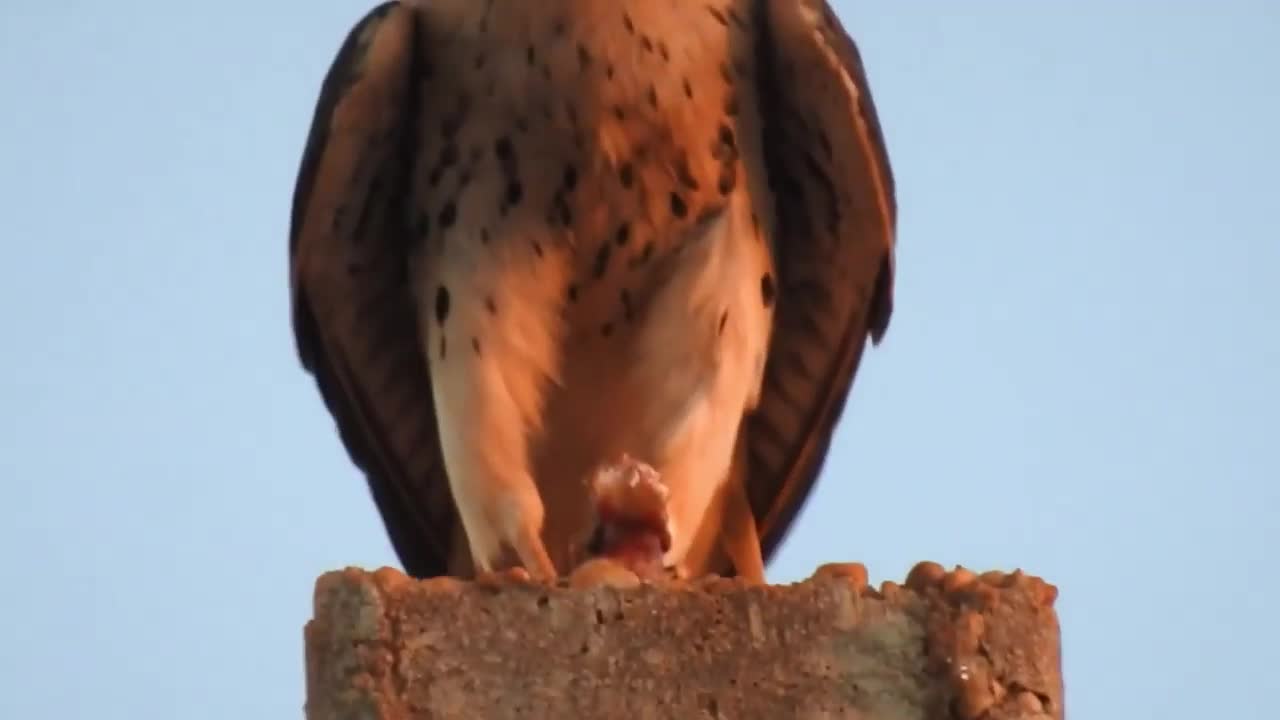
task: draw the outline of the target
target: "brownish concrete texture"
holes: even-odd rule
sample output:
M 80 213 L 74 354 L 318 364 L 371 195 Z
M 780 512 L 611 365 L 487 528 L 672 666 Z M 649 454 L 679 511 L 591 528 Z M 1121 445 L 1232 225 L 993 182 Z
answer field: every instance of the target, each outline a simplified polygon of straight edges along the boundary
M 415 581 L 390 568 L 371 573 L 355 569 L 325 574 L 316 582 L 314 618 L 306 625 L 307 719 L 314 720 L 489 718 L 659 718 L 929 720 L 1062 719 L 1063 706 L 1055 587 L 1022 573 L 975 573 L 922 562 L 901 585 L 886 582 L 877 590 L 867 586 L 865 569 L 856 564 L 823 566 L 811 579 L 793 585 L 753 586 L 722 578 L 642 584 L 598 572 L 596 581 L 538 585 L 511 579 Z

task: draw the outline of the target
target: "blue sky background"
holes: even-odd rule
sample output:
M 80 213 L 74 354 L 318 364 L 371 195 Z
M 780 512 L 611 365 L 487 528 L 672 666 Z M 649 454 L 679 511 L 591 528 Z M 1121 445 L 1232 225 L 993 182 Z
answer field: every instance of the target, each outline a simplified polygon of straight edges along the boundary
M 862 560 L 877 580 L 900 579 L 917 559 L 984 569 L 1021 567 L 1059 584 L 1069 712 L 1073 718 L 1270 718 L 1275 709 L 1280 532 L 1280 288 L 1280 91 L 1280 4 L 1257 1 L 865 2 L 836 3 L 865 56 L 898 179 L 901 224 L 897 308 L 886 344 L 867 356 L 822 483 L 769 574 L 776 582 L 799 579 L 824 560 Z M 314 577 L 331 567 L 395 564 L 374 509 L 293 349 L 287 313 L 286 228 L 293 181 L 320 80 L 345 33 L 371 2 L 6 2 L 0 12 L 0 248 L 0 301 L 5 339 L 0 355 L 0 718 L 300 718 L 303 634 Z

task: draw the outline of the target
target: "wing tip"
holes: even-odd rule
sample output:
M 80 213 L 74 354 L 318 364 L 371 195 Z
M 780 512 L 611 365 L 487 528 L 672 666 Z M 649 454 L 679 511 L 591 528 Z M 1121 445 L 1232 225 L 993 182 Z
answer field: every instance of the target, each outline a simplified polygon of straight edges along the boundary
M 868 331 L 873 345 L 878 347 L 884 338 L 889 327 L 893 310 L 894 259 L 891 251 L 882 261 L 873 291 L 871 305 L 868 312 Z

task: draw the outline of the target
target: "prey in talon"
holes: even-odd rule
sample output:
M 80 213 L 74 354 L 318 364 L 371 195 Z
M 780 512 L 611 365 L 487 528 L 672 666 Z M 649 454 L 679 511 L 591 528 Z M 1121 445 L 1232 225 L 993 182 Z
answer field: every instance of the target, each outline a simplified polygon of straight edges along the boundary
M 596 524 L 586 545 L 586 554 L 592 558 L 606 558 L 629 570 L 642 579 L 650 580 L 665 576 L 664 555 L 671 546 L 671 534 L 667 509 L 669 492 L 653 467 L 624 455 L 619 462 L 604 466 L 592 477 L 591 486 Z

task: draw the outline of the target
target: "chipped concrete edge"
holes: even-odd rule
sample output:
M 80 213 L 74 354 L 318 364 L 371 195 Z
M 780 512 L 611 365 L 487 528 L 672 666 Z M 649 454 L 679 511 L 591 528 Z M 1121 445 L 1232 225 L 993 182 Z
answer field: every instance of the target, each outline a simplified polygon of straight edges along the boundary
M 312 717 L 314 708 L 325 707 L 335 717 L 373 719 L 399 716 L 402 709 L 389 706 L 403 696 L 397 649 L 399 636 L 391 615 L 384 581 L 399 576 L 405 582 L 413 582 L 396 571 L 387 567 L 371 573 L 359 568 L 349 567 L 342 570 L 326 572 L 317 579 L 313 596 L 313 618 L 305 625 L 304 642 L 308 648 L 323 648 L 324 652 L 306 652 L 307 717 Z

